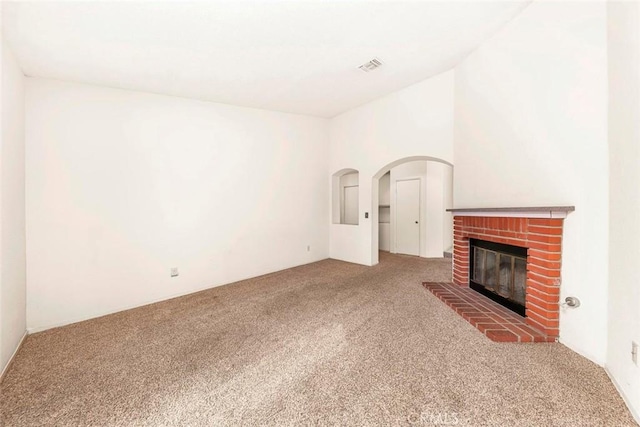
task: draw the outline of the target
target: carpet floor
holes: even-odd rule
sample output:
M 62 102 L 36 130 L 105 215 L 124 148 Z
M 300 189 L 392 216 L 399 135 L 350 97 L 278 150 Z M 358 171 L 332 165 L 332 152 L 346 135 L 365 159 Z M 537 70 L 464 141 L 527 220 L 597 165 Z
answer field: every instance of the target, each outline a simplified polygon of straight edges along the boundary
M 145 426 L 282 425 L 452 425 L 489 426 L 631 426 L 636 425 L 604 370 L 560 344 L 513 344 L 492 342 L 420 285 L 422 281 L 449 281 L 451 265 L 449 261 L 382 254 L 379 266 L 367 267 L 331 260 L 327 260 L 28 336 L 0 387 L 0 425 L 6 426 Z

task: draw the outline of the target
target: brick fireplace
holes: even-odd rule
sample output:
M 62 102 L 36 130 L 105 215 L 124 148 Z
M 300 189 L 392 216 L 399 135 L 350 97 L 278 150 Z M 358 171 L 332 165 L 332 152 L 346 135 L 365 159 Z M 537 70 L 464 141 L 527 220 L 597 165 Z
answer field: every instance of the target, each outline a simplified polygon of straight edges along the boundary
M 543 333 L 550 337 L 557 337 L 559 333 L 559 304 L 561 277 L 562 242 L 564 219 L 569 212 L 574 211 L 573 207 L 543 207 L 537 208 L 454 209 L 450 210 L 454 216 L 453 283 L 463 287 L 468 287 L 470 282 L 470 238 L 478 240 L 526 248 L 525 323 Z

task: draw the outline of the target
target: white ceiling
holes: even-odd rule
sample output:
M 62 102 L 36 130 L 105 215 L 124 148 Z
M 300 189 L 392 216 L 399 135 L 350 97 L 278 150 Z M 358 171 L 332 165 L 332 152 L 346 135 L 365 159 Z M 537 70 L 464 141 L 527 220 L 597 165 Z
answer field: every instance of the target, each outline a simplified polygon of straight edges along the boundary
M 3 2 L 3 35 L 13 49 L 26 75 L 88 83 L 274 110 L 330 117 L 451 68 L 490 35 L 521 11 L 530 1 L 415 2 L 327 1 L 235 1 L 199 2 Z M 375 57 L 384 61 L 383 67 L 366 74 L 357 67 Z

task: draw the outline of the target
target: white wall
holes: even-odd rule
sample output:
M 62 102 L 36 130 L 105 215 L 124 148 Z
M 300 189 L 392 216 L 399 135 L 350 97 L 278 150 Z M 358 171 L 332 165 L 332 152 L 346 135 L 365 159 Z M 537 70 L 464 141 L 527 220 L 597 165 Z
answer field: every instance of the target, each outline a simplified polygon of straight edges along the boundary
M 378 222 L 379 232 L 378 234 L 379 250 L 390 252 L 391 247 L 390 240 L 391 229 L 390 222 L 390 172 L 384 174 L 379 180 L 379 199 Z
M 384 174 L 379 180 L 379 205 L 390 206 L 390 171 Z
M 26 314 L 25 219 L 25 186 L 24 87 L 24 77 L 9 47 L 0 37 L 1 51 L 1 81 L 0 90 L 1 94 L 0 153 L 0 373 L 4 370 L 15 351 L 26 330 Z
M 435 257 L 439 258 L 443 257 L 444 251 L 448 246 L 445 242 L 445 227 L 450 226 L 452 234 L 452 222 L 446 220 L 449 216 L 445 210 L 445 192 L 447 185 L 445 181 L 447 177 L 446 170 L 451 168 L 451 166 L 438 162 L 426 162 L 427 166 L 425 186 L 426 201 L 425 226 L 425 257 Z
M 610 178 L 609 213 L 610 217 L 609 232 L 609 272 L 608 347 L 606 367 L 635 414 L 636 419 L 640 421 L 640 368 L 631 361 L 631 342 L 640 343 L 640 272 L 637 267 L 640 256 L 640 125 L 640 5 L 635 2 L 610 2 L 608 6 L 609 42 L 608 46 L 609 68 L 609 151 Z
M 366 265 L 376 264 L 378 259 L 378 181 L 373 185 L 373 175 L 386 172 L 383 168 L 400 159 L 418 156 L 428 156 L 451 162 L 453 155 L 453 72 L 446 72 L 337 116 L 330 120 L 330 167 L 331 173 L 347 168 L 357 169 L 360 174 L 360 223 L 357 227 L 332 224 L 331 230 L 330 257 Z M 369 212 L 369 218 L 364 220 L 364 212 Z
M 28 78 L 26 96 L 26 198 L 28 277 L 28 328 L 37 330 L 84 319 L 322 259 L 328 257 L 329 194 L 328 143 L 327 120 L 321 119 L 57 81 Z M 179 267 L 180 277 L 170 278 L 170 267 Z
M 562 311 L 560 322 L 560 339 L 568 346 L 600 364 L 605 362 L 607 337 L 608 227 L 608 196 L 606 4 L 597 2 L 533 2 L 516 18 L 462 62 L 455 70 L 455 123 L 454 196 L 456 208 L 475 207 L 575 205 L 576 211 L 566 219 L 563 243 L 562 299 L 571 294 L 583 302 L 579 309 Z
M 443 174 L 444 172 L 444 195 L 443 193 L 444 201 L 444 210 L 445 208 L 444 217 L 443 240 L 443 245 L 444 251 L 452 254 L 453 250 L 453 213 L 445 211 L 454 207 L 453 198 L 453 167 L 447 165 L 444 169 Z

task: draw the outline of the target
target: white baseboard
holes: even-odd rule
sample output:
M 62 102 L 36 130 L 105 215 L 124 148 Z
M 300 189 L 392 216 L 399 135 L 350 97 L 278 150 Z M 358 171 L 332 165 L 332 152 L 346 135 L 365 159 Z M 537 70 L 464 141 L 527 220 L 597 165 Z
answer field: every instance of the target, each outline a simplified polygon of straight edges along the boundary
M 607 368 L 605 366 L 605 371 L 612 382 L 614 386 L 623 399 L 625 403 L 632 415 L 638 425 L 640 425 L 640 415 L 631 404 L 631 402 L 628 398 L 623 390 L 617 381 Z
M 25 331 L 16 348 L 5 366 L 0 374 L 0 383 L 2 383 L 6 373 L 7 373 L 13 362 L 15 357 L 22 346 L 27 335 L 27 331 Z
M 587 359 L 601 367 L 605 368 L 606 359 L 604 355 L 602 356 L 597 356 L 589 352 L 583 350 L 577 343 L 570 341 L 565 340 L 563 336 L 562 329 L 560 335 L 557 342 L 561 343 L 572 351 Z
M 328 257 L 321 257 L 321 258 L 309 260 L 295 265 L 278 270 L 269 271 L 256 276 L 242 277 L 232 281 L 214 284 L 208 284 L 202 287 L 195 288 L 186 290 L 182 292 L 171 294 L 129 305 L 107 310 L 76 318 L 72 318 L 54 322 L 46 325 L 33 326 L 29 327 L 29 318 L 27 315 L 27 334 L 33 334 L 45 331 L 51 329 L 65 326 L 94 319 L 129 310 L 140 308 L 145 306 L 162 302 L 209 290 L 217 287 L 231 285 L 241 281 L 253 279 L 284 271 L 329 259 Z

